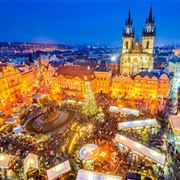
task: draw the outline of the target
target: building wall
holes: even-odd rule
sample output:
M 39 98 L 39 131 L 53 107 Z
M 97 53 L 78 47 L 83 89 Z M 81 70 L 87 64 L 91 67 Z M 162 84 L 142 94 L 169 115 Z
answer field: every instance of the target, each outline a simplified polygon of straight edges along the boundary
M 95 71 L 94 74 L 95 72 L 96 82 L 96 88 L 95 92 L 101 92 L 109 94 L 110 93 L 110 89 L 112 80 L 112 70 L 111 70 L 107 72 L 101 72 Z
M 153 68 L 154 59 L 153 56 L 146 53 L 124 53 L 126 54 L 122 54 L 120 64 L 120 70 L 121 74 L 129 74 L 134 75 L 141 71 L 143 69 L 148 69 L 146 70 L 151 71 Z
M 155 76 L 151 78 L 147 76 L 143 77 L 142 77 L 139 75 L 135 76 L 135 78 L 121 76 L 115 76 L 112 81 L 112 96 L 128 94 L 129 97 L 137 97 L 141 96 L 151 98 L 164 97 L 166 98 L 168 94 L 169 88 L 169 79 L 167 75 L 163 74 L 158 78 L 156 77 Z
M 82 78 L 76 77 L 69 77 L 61 75 L 57 76 L 54 76 L 53 79 L 53 86 L 56 93 L 61 93 L 59 94 L 64 95 L 75 96 L 79 98 L 83 98 L 86 91 L 86 83 L 89 83 L 92 91 L 95 92 L 96 89 L 95 78 L 93 78 L 90 80 L 80 79 Z
M 29 70 L 25 68 L 25 70 L 23 73 L 21 72 L 16 68 L 15 68 L 10 64 L 9 64 L 2 70 L 4 71 L 0 72 L 0 109 L 6 107 L 10 106 L 13 103 L 18 102 L 22 97 L 20 96 L 24 93 L 26 93 L 29 88 L 31 88 L 34 83 L 36 79 L 36 70 L 38 70 L 34 68 L 30 70 Z
M 14 68 L 11 64 L 8 64 L 3 70 L 0 75 L 0 108 L 1 108 L 7 105 L 11 104 L 17 100 L 17 96 L 19 96 L 21 92 L 22 84 L 22 78 L 21 74 L 19 70 Z

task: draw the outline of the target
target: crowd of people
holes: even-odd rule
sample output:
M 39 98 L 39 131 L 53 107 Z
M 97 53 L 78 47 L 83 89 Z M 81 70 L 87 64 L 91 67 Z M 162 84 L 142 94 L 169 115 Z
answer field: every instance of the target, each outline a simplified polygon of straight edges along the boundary
M 114 139 L 116 134 L 119 133 L 135 141 L 142 143 L 147 146 L 154 147 L 161 152 L 167 155 L 168 159 L 172 158 L 174 165 L 180 165 L 180 156 L 174 145 L 170 143 L 168 145 L 164 140 L 164 133 L 161 127 L 146 128 L 146 132 L 148 136 L 147 142 L 142 140 L 143 129 L 134 130 L 132 129 L 120 131 L 117 127 L 117 123 L 135 120 L 151 119 L 155 116 L 149 111 L 141 114 L 137 117 L 133 115 L 129 115 L 122 113 L 113 113 L 109 111 L 109 106 L 119 104 L 116 100 L 103 93 L 99 93 L 95 95 L 97 104 L 101 109 L 103 117 L 93 116 L 88 117 L 83 114 L 81 109 L 81 105 L 65 103 L 58 107 L 62 111 L 71 110 L 75 111 L 75 117 L 71 123 L 46 135 L 43 139 L 39 140 L 37 135 L 30 136 L 28 132 L 24 132 L 20 135 L 15 133 L 13 130 L 16 125 L 11 124 L 7 125 L 5 129 L 0 132 L 0 152 L 11 155 L 15 155 L 19 158 L 12 159 L 7 168 L 4 168 L 4 172 L 11 170 L 19 177 L 23 176 L 23 160 L 30 153 L 37 154 L 41 170 L 36 171 L 33 173 L 29 174 L 29 179 L 38 180 L 42 180 L 46 175 L 46 170 L 66 160 L 70 159 L 74 162 L 71 165 L 74 170 L 74 173 L 77 173 L 77 169 L 86 169 L 105 173 L 108 172 L 121 176 L 125 178 L 127 172 L 130 171 L 136 172 L 145 177 L 164 179 L 164 171 L 162 167 L 156 163 L 151 161 L 147 158 L 136 153 L 130 149 L 119 145 Z M 95 144 L 100 148 L 99 157 L 90 163 L 88 163 L 80 157 L 79 150 L 85 145 L 90 143 Z M 22 126 L 30 119 L 41 112 L 43 106 L 33 106 L 23 118 L 20 122 Z M 78 136 L 75 142 L 71 142 L 72 138 L 78 132 Z M 70 143 L 74 143 L 71 149 L 69 149 Z M 168 163 L 169 169 L 171 169 L 171 163 Z M 76 124 L 76 128 L 73 129 L 73 124 Z M 153 140 L 155 139 L 160 139 L 157 141 Z M 176 170 L 179 172 L 180 168 Z

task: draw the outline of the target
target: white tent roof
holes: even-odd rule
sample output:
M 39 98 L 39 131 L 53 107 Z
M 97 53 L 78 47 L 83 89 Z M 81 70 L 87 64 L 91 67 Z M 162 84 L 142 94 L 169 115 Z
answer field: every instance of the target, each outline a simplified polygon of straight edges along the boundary
M 11 158 L 14 157 L 12 155 L 2 154 L 0 154 L 0 166 L 7 167 Z
M 149 119 L 145 120 L 141 120 L 135 121 L 130 121 L 126 122 L 118 123 L 118 128 L 121 129 L 133 128 L 137 127 L 152 126 L 157 125 L 157 123 L 156 119 Z
M 25 175 L 30 167 L 38 169 L 39 168 L 38 163 L 38 156 L 34 154 L 28 154 L 28 155 L 24 160 L 24 173 Z
M 13 129 L 16 134 L 18 134 L 22 132 L 21 126 L 19 125 L 17 126 Z
M 48 180 L 51 180 L 67 172 L 71 171 L 71 167 L 70 166 L 69 161 L 66 161 L 62 163 L 57 165 L 52 168 L 47 170 L 47 172 Z
M 99 147 L 97 145 L 93 144 L 88 144 L 84 146 L 80 149 L 79 153 L 81 158 L 85 160 L 91 160 L 95 158 L 99 155 Z
M 110 106 L 109 110 L 115 112 L 119 112 L 123 113 L 130 114 L 137 116 L 139 116 L 139 110 L 132 109 L 126 108 L 120 108 L 116 106 Z
M 169 118 L 171 122 L 174 129 L 180 129 L 180 116 L 177 116 L 173 115 L 175 116 L 170 116 Z
M 164 165 L 166 156 L 157 152 L 143 145 L 136 142 L 121 135 L 117 134 L 116 135 L 115 140 L 121 144 L 126 146 L 136 151 L 141 154 L 142 154 L 151 159 L 163 165 Z
M 78 170 L 78 174 L 77 175 L 76 180 L 122 180 L 122 178 L 118 176 L 111 175 L 97 172 L 84 170 L 83 169 L 79 169 L 81 170 Z

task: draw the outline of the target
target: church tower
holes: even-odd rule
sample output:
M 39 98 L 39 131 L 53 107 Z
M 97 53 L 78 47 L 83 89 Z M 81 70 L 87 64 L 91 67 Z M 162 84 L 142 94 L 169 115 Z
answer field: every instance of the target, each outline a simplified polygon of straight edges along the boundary
M 153 53 L 154 45 L 154 39 L 156 34 L 156 30 L 154 24 L 154 19 L 152 13 L 152 8 L 151 6 L 150 11 L 148 17 L 146 20 L 146 24 L 144 28 L 143 27 L 142 38 L 142 42 L 141 44 L 138 38 L 134 41 L 133 42 L 134 37 L 134 33 L 132 25 L 131 15 L 129 10 L 128 17 L 125 27 L 123 30 L 122 39 L 123 37 L 123 43 L 121 56 L 120 65 L 120 74 L 129 75 L 135 75 L 142 71 L 149 71 L 149 72 L 153 69 L 154 61 Z
M 123 29 L 122 36 L 123 42 L 122 53 L 130 52 L 132 48 L 133 41 L 134 35 L 134 31 L 132 26 L 132 22 L 130 10 L 129 9 L 128 17 L 126 21 L 125 26 Z
M 154 23 L 154 19 L 152 13 L 152 5 L 150 9 L 149 15 L 146 20 L 146 24 L 144 28 L 143 27 L 142 36 L 142 44 L 143 52 L 151 54 L 153 54 L 154 43 L 154 39 L 156 35 L 156 29 Z

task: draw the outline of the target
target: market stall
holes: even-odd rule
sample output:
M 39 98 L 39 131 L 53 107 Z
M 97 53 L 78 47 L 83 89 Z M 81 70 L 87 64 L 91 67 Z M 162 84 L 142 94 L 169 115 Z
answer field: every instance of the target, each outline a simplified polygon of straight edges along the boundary
M 109 110 L 113 112 L 118 112 L 127 114 L 131 114 L 138 117 L 139 115 L 139 110 L 132 109 L 128 108 L 120 108 L 116 106 L 110 106 Z
M 70 171 L 71 171 L 71 169 L 69 161 L 65 161 L 65 162 L 59 164 L 50 169 L 47 170 L 47 172 L 48 180 L 51 180 L 58 177 L 59 176 Z
M 22 133 L 22 129 L 20 125 L 17 126 L 13 129 L 16 134 L 21 134 Z
M 2 154 L 1 152 L 0 157 L 0 167 L 8 167 L 8 165 L 12 157 L 14 157 L 14 156 L 6 154 Z
M 151 149 L 141 144 L 130 139 L 119 134 L 116 134 L 115 140 L 119 143 L 130 148 L 139 153 L 146 156 L 147 157 L 160 164 L 164 165 L 166 157 L 165 155 L 158 153 L 158 152 Z
M 99 147 L 97 145 L 93 144 L 88 144 L 84 146 L 80 149 L 79 153 L 80 155 L 80 156 L 83 160 L 87 160 L 86 161 L 95 159 L 99 154 Z
M 121 180 L 123 179 L 119 176 L 116 176 L 103 173 L 96 172 L 92 171 L 89 171 L 81 169 L 77 171 L 79 172 L 78 173 L 76 179 L 77 180 L 108 180 L 106 179 L 111 180 Z
M 16 123 L 19 117 L 20 116 L 15 116 L 11 118 L 7 118 L 5 121 L 5 123 Z
M 150 126 L 156 126 L 157 124 L 157 123 L 156 119 L 148 119 L 146 120 L 131 121 L 118 123 L 118 129 L 121 130 L 131 128 L 143 127 Z
M 173 133 L 178 140 L 179 142 L 180 140 L 180 116 L 172 115 L 174 116 L 169 116 L 169 122 L 172 129 Z
M 38 163 L 38 156 L 34 154 L 28 154 L 28 155 L 24 160 L 24 174 L 26 174 L 28 172 L 29 168 L 33 168 L 38 169 L 39 168 Z

